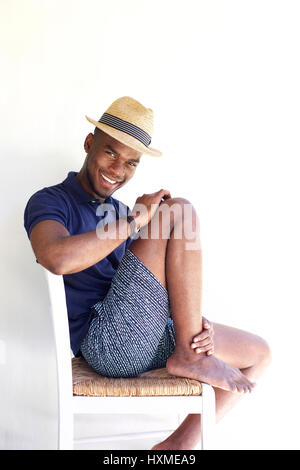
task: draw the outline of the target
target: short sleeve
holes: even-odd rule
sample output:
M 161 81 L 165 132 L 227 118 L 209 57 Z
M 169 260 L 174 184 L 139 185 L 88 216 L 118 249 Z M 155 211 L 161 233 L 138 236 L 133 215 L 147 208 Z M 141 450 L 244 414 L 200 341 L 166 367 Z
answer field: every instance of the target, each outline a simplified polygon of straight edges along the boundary
M 55 220 L 63 224 L 67 229 L 69 214 L 68 206 L 62 195 L 50 188 L 46 188 L 37 192 L 29 199 L 24 212 L 24 226 L 29 239 L 34 226 L 39 222 L 45 220 Z

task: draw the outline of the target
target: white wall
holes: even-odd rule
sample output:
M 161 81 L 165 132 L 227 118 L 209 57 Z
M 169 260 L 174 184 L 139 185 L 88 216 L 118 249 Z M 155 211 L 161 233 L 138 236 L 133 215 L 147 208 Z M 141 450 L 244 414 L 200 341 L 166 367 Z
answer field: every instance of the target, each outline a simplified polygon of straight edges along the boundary
M 28 197 L 39 188 L 62 181 L 69 170 L 79 170 L 84 158 L 83 139 L 92 128 L 84 118 L 85 114 L 97 119 L 113 100 L 124 95 L 132 96 L 154 109 L 157 124 L 152 146 L 164 150 L 163 160 L 144 157 L 134 180 L 115 195 L 131 206 L 138 195 L 165 187 L 175 196 L 183 196 L 192 200 L 199 212 L 204 253 L 204 286 L 203 311 L 209 319 L 250 330 L 266 337 L 273 350 L 273 365 L 254 395 L 248 398 L 220 424 L 216 442 L 217 448 L 299 448 L 297 429 L 299 410 L 298 396 L 299 278 L 299 191 L 298 187 L 300 78 L 299 61 L 299 2 L 290 0 L 185 0 L 111 0 L 107 2 L 95 0 L 2 0 L 1 5 L 1 171 L 2 267 L 1 272 L 2 302 L 0 342 L 7 355 L 0 363 L 3 378 L 16 388 L 13 396 L 16 400 L 22 380 L 12 377 L 12 367 L 20 378 L 24 372 L 17 359 L 22 355 L 40 374 L 43 369 L 36 356 L 36 350 L 49 367 L 42 386 L 35 382 L 41 393 L 41 404 L 51 443 L 55 437 L 55 430 L 51 427 L 56 405 L 47 382 L 52 383 L 53 355 L 49 322 L 46 311 L 39 307 L 47 304 L 45 287 L 39 278 L 22 225 L 23 210 Z M 10 409 L 19 437 L 3 428 L 0 446 L 34 447 L 40 442 L 33 432 L 28 432 L 28 416 L 23 419 L 20 411 Z M 7 390 L 2 397 L 4 424 L 9 422 L 6 411 L 11 404 Z M 24 313 L 31 318 L 30 328 L 24 327 Z M 33 352 L 32 342 L 37 338 L 44 338 Z M 30 434 L 30 444 L 26 443 L 26 432 Z

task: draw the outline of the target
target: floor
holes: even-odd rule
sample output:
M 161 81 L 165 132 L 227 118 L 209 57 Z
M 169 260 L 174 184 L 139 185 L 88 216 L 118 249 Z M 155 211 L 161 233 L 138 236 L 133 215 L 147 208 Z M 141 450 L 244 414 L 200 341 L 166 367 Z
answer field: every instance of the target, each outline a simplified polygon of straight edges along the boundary
M 94 415 L 77 415 L 74 422 L 75 428 L 74 432 L 75 436 L 75 443 L 74 448 L 77 450 L 94 449 L 117 450 L 150 450 L 152 446 L 164 438 L 174 429 L 178 426 L 178 415 L 162 415 L 154 414 L 152 415 L 104 415 L 100 416 Z M 136 435 L 132 438 L 127 438 L 123 441 L 119 440 L 109 440 L 108 436 L 116 435 L 116 430 L 119 435 L 133 433 Z M 166 431 L 162 436 L 146 438 L 145 433 L 154 431 Z M 99 443 L 96 439 L 101 436 L 105 436 L 105 442 Z M 139 432 L 142 437 L 137 436 Z

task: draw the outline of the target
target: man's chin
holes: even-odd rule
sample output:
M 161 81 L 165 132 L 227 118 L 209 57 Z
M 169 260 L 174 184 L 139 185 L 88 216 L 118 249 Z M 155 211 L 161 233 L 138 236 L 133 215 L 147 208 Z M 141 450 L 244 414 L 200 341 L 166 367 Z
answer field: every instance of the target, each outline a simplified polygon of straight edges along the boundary
M 110 190 L 106 190 L 100 189 L 94 192 L 98 195 L 99 198 L 104 199 L 105 199 L 113 195 L 115 191 L 117 191 L 118 190 L 120 186 L 119 186 L 114 189 Z

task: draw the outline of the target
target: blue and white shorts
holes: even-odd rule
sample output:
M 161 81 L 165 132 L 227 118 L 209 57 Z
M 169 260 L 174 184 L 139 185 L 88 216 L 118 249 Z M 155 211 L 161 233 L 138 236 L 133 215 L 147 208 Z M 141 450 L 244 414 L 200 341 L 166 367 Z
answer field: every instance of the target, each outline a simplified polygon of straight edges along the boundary
M 175 335 L 167 290 L 151 272 L 128 248 L 114 277 L 106 297 L 91 308 L 93 314 L 87 334 L 80 347 L 81 353 L 85 359 L 95 371 L 104 376 L 111 377 L 133 377 L 148 370 L 164 367 L 175 347 Z

